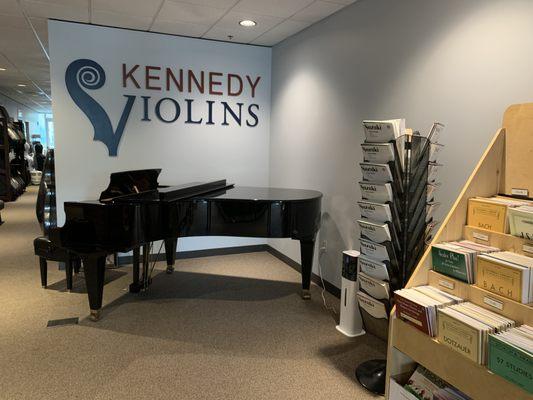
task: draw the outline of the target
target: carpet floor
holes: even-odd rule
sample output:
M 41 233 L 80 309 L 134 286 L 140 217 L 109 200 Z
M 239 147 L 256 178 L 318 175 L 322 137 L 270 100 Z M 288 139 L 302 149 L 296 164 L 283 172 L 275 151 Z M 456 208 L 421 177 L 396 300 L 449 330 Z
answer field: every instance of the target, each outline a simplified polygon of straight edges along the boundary
M 64 273 L 53 263 L 49 264 L 48 289 L 41 289 L 37 258 L 33 255 L 32 240 L 40 234 L 34 211 L 37 188 L 32 186 L 16 203 L 8 203 L 2 213 L 5 222 L 0 228 L 0 399 L 191 399 L 306 399 L 374 399 L 353 378 L 354 367 L 363 360 L 385 357 L 385 343 L 370 335 L 350 340 L 336 331 L 334 316 L 323 307 L 319 287 L 312 286 L 312 301 L 302 301 L 299 296 L 300 275 L 281 261 L 266 252 L 178 260 L 174 275 L 165 275 L 162 264 L 156 264 L 153 283 L 147 292 L 135 295 L 126 292 L 131 279 L 131 265 L 107 271 L 102 319 L 97 324 L 88 319 L 88 303 L 82 274 L 74 277 L 74 291 L 67 293 Z M 48 320 L 79 317 L 79 324 L 47 327 Z M 338 308 L 338 301 L 328 295 L 327 300 Z

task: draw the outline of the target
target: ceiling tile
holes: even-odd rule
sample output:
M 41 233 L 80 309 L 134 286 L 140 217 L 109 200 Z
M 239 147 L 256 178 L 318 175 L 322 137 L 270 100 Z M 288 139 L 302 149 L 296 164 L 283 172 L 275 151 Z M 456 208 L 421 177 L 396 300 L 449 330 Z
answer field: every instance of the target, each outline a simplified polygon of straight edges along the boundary
M 283 18 L 246 13 L 230 11 L 212 27 L 230 32 L 233 32 L 234 36 L 241 35 L 248 37 L 253 37 L 255 38 L 269 30 L 283 21 Z M 258 24 L 253 27 L 243 27 L 239 25 L 239 22 L 245 19 L 252 19 Z
M 211 39 L 239 43 L 248 43 L 254 40 L 257 36 L 255 33 L 247 31 L 233 31 L 214 27 L 209 30 L 202 38 Z M 230 35 L 233 39 L 228 39 Z
M 142 17 L 154 17 L 156 13 L 159 9 L 163 1 L 164 0 L 92 0 L 92 7 L 93 13 L 95 10 L 120 13 Z
M 344 7 L 342 5 L 324 1 L 316 1 L 308 7 L 291 17 L 292 20 L 302 21 L 312 23 L 316 22 L 334 13 Z
M 22 0 L 25 8 L 28 14 L 33 17 L 50 18 L 62 19 L 64 20 L 82 22 L 89 22 L 88 3 L 84 1 L 82 3 L 77 0 L 73 2 L 51 2 Z
M 152 17 L 142 17 L 117 13 L 103 11 L 93 10 L 91 19 L 94 24 L 133 29 L 142 30 L 148 30 L 152 21 Z
M 166 21 L 177 21 L 200 25 L 205 25 L 210 26 L 212 25 L 223 16 L 226 11 L 225 9 L 193 4 L 171 1 L 166 0 L 158 15 L 158 19 L 160 18 Z
M 192 24 L 176 21 L 168 21 L 157 19 L 154 24 L 150 30 L 154 32 L 159 32 L 180 35 L 196 37 L 200 37 L 209 30 L 210 26 L 206 26 L 202 25 Z
M 22 12 L 18 4 L 17 0 L 1 0 L 0 13 L 0 14 L 4 15 L 23 16 Z
M 231 10 L 234 11 L 246 13 L 248 12 L 256 14 L 287 18 L 299 11 L 310 5 L 315 0 L 271 0 L 267 1 L 261 0 L 242 0 Z
M 239 1 L 237 0 L 166 0 L 169 1 L 176 2 L 180 2 L 198 5 L 212 7 L 228 9 L 235 5 Z
M 298 32 L 304 29 L 310 25 L 310 23 L 299 21 L 286 20 L 281 23 L 265 33 L 253 41 L 252 43 L 255 44 L 267 46 L 272 46 L 276 44 Z

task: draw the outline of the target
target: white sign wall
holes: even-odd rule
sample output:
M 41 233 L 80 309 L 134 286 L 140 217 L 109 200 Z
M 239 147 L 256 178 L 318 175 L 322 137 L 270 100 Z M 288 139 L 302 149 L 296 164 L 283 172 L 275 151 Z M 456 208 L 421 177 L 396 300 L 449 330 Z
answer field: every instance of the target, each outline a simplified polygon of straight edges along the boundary
M 63 201 L 96 199 L 107 186 L 110 172 L 149 168 L 162 168 L 159 182 L 165 185 L 224 178 L 239 185 L 268 186 L 271 49 L 242 45 L 57 21 L 49 21 L 49 34 L 56 155 L 56 175 L 59 224 L 64 222 Z M 210 238 L 193 238 L 180 240 L 180 250 L 186 250 L 263 243 L 262 239 Z

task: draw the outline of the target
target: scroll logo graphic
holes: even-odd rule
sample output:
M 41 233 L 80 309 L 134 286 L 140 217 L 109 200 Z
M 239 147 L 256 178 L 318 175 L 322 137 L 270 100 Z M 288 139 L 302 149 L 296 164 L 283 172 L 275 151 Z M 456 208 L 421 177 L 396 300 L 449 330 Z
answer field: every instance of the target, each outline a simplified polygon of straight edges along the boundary
M 135 100 L 137 96 L 124 95 L 127 99 L 118 124 L 115 131 L 114 130 L 108 115 L 102 106 L 84 90 L 96 90 L 102 88 L 106 81 L 105 72 L 101 66 L 94 61 L 87 59 L 79 59 L 70 63 L 66 70 L 65 79 L 66 86 L 69 93 L 75 103 L 87 117 L 93 126 L 94 132 L 93 140 L 103 142 L 107 147 L 109 156 L 117 156 L 118 147 Z

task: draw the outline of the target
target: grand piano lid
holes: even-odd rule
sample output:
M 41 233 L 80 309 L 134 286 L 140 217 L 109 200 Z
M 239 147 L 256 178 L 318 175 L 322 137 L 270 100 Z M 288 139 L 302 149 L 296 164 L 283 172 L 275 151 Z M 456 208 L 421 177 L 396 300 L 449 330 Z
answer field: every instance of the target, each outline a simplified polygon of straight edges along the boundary
M 102 192 L 99 199 L 102 202 L 109 202 L 118 197 L 150 191 L 158 189 L 158 179 L 161 169 L 145 169 L 143 170 L 138 170 L 117 172 L 110 175 L 110 182 L 107 189 Z

